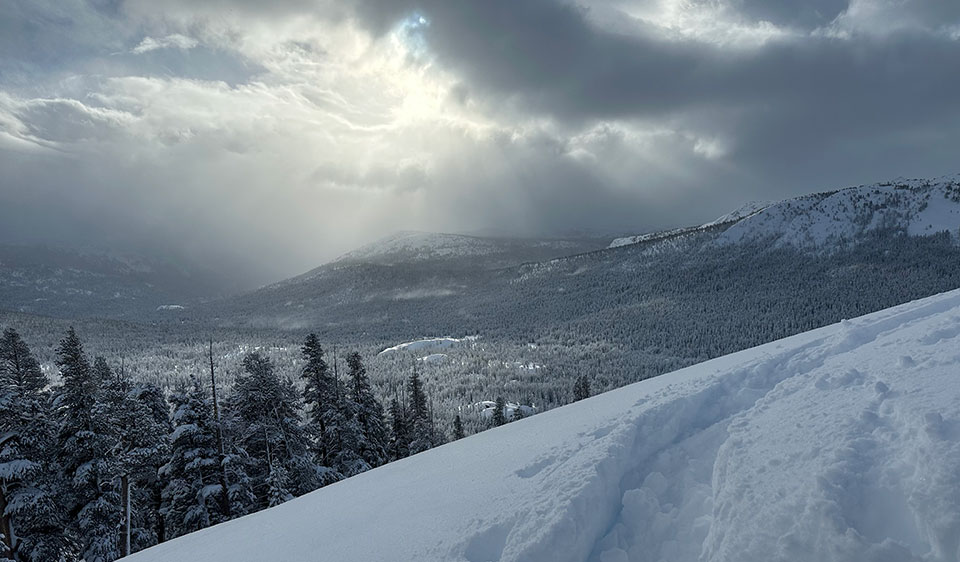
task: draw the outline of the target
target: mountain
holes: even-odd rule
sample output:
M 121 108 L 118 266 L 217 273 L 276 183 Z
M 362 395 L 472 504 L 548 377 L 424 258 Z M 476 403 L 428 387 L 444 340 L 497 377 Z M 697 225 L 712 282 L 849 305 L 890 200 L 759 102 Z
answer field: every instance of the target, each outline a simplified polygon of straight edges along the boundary
M 525 262 L 541 261 L 602 248 L 605 241 L 591 238 L 579 239 L 548 239 L 514 238 L 407 231 L 403 231 L 352 251 L 335 260 L 334 264 L 354 264 L 361 263 L 385 265 L 393 265 L 432 262 L 446 268 L 461 267 L 467 269 L 491 269 L 518 265 Z
M 854 244 L 878 231 L 887 230 L 914 236 L 930 235 L 940 232 L 947 232 L 960 237 L 960 174 L 933 179 L 905 179 L 808 195 L 777 202 L 752 202 L 707 224 L 664 232 L 620 238 L 613 241 L 610 247 L 664 240 L 709 229 L 722 225 L 728 226 L 717 237 L 716 244 L 733 244 L 762 241 L 777 247 L 789 246 L 811 250 L 832 250 L 847 244 Z
M 222 296 L 237 288 L 214 272 L 194 265 L 168 260 L 44 246 L 0 245 L 0 309 L 18 312 L 71 318 L 90 317 L 138 318 L 149 312 L 175 310 L 204 298 Z
M 960 472 L 960 386 L 956 385 L 960 340 L 960 291 L 953 291 L 780 340 L 635 384 L 463 439 L 342 481 L 279 506 L 170 541 L 131 556 L 130 562 L 189 560 L 215 562 L 333 560 L 409 560 L 565 562 L 698 561 L 704 562 L 957 560 L 960 534 Z
M 192 356 L 212 333 L 236 350 L 267 343 L 279 365 L 296 365 L 297 351 L 307 332 L 316 332 L 326 346 L 359 351 L 366 359 L 379 396 L 388 402 L 415 364 L 431 392 L 439 425 L 449 432 L 453 416 L 471 405 L 502 396 L 505 401 L 533 405 L 541 412 L 571 401 L 575 380 L 588 373 L 594 390 L 607 390 L 798 333 L 960 287 L 960 247 L 953 229 L 915 237 L 902 228 L 878 228 L 859 232 L 856 238 L 813 248 L 778 243 L 771 226 L 762 235 L 723 243 L 722 236 L 757 216 L 770 206 L 757 205 L 731 218 L 617 247 L 491 269 L 471 260 L 434 251 L 411 252 L 430 259 L 395 260 L 394 244 L 381 251 L 364 250 L 367 261 L 346 257 L 306 274 L 241 296 L 201 304 L 184 310 L 155 313 L 157 332 L 167 333 L 163 351 L 142 360 L 127 354 L 127 361 L 174 368 L 171 358 Z M 890 210 L 911 191 L 893 185 L 876 188 L 890 194 Z M 462 342 L 446 349 L 426 349 L 402 344 L 423 341 Z M 464 414 L 467 429 L 481 428 L 484 420 Z M 939 203 L 936 196 L 953 205 L 944 195 L 929 196 L 927 209 Z
M 605 334 L 616 328 L 614 346 L 634 339 L 638 328 L 661 330 L 665 320 L 682 322 L 678 315 L 715 314 L 731 300 L 733 314 L 753 304 L 752 319 L 775 324 L 791 319 L 791 328 L 761 329 L 768 335 L 783 336 L 838 320 L 838 314 L 855 315 L 960 286 L 955 268 L 945 266 L 958 257 L 957 228 L 960 224 L 960 184 L 954 178 L 928 182 L 917 180 L 848 189 L 767 204 L 751 204 L 708 224 L 614 241 L 612 247 L 592 250 L 588 241 L 525 241 L 424 233 L 404 233 L 359 250 L 305 274 L 241 296 L 207 304 L 190 313 L 167 316 L 199 323 L 212 318 L 220 325 L 307 329 L 354 338 L 376 333 L 386 341 L 423 337 L 498 334 L 505 338 L 539 338 L 547 334 Z M 658 338 L 657 348 L 698 349 L 695 340 L 676 347 L 668 338 Z M 734 350 L 725 346 L 699 359 Z M 694 327 L 683 339 L 705 330 Z M 743 344 L 754 345 L 766 339 L 750 339 Z

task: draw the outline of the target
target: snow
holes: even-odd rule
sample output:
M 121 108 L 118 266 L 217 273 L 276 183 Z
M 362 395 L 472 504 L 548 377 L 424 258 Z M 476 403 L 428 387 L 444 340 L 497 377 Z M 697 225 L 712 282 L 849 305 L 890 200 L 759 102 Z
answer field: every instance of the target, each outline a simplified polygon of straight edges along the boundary
M 496 428 L 345 480 L 279 506 L 159 545 L 130 557 L 137 562 L 196 560 L 215 562 L 330 560 L 569 561 L 611 562 L 636 561 L 956 561 L 960 553 L 960 291 L 953 291 L 753 348 L 635 384 Z
M 960 235 L 960 174 L 930 180 L 904 179 L 872 185 L 846 188 L 836 191 L 803 196 L 777 202 L 755 201 L 703 225 L 614 239 L 608 248 L 669 239 L 732 223 L 717 239 L 718 244 L 736 244 L 749 241 L 770 240 L 777 246 L 790 246 L 807 249 L 818 249 L 841 240 L 852 241 L 865 233 L 883 228 L 899 229 L 911 235 L 927 235 L 948 231 L 956 238 Z
M 513 402 L 505 402 L 504 413 L 506 419 L 511 421 L 515 416 L 515 412 L 519 409 L 525 418 L 537 413 L 537 406 L 523 405 Z M 491 400 L 483 400 L 470 405 L 469 409 L 477 413 L 484 420 L 491 420 L 496 407 L 496 402 Z
M 610 249 L 633 244 L 655 240 L 681 234 L 688 231 L 688 228 L 679 228 L 671 230 L 655 232 L 625 237 L 615 238 L 606 248 Z
M 434 353 L 418 359 L 420 361 L 430 364 L 437 364 L 446 362 L 449 358 L 448 354 L 440 353 Z
M 403 343 L 382 350 L 378 355 L 402 351 L 415 352 L 420 351 L 451 348 L 459 345 L 464 342 L 471 342 L 477 339 L 475 336 L 469 336 L 461 339 L 448 337 L 427 338 Z
M 711 222 L 704 224 L 703 226 L 709 226 L 718 225 L 739 220 L 759 212 L 774 204 L 776 202 L 768 201 L 750 201 L 743 205 L 739 208 L 718 218 Z
M 444 257 L 486 255 L 498 252 L 499 248 L 494 242 L 483 238 L 463 235 L 412 231 L 402 231 L 352 251 L 338 258 L 338 262 L 367 260 L 384 256 L 403 254 L 410 260 L 417 261 Z
M 383 261 L 387 263 L 418 262 L 440 259 L 493 256 L 505 254 L 520 248 L 550 248 L 574 251 L 581 246 L 576 242 L 564 240 L 530 240 L 415 231 L 401 231 L 347 253 L 336 259 L 335 263 L 371 261 Z
M 960 176 L 946 176 L 933 181 L 921 180 L 899 180 L 895 182 L 850 188 L 786 200 L 769 206 L 737 222 L 721 235 L 718 243 L 725 244 L 769 238 L 773 238 L 777 245 L 807 248 L 817 248 L 838 240 L 854 240 L 863 233 L 883 228 L 901 229 L 912 235 L 925 235 L 948 231 L 956 237 L 960 226 L 960 198 L 957 193 Z

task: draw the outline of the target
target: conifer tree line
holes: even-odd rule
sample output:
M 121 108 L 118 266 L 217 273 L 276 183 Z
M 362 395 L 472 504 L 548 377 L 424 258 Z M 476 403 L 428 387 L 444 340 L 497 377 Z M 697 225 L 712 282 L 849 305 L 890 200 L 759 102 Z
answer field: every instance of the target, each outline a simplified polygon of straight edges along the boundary
M 278 372 L 270 358 L 254 350 L 243 358 L 241 371 L 230 389 L 216 388 L 211 342 L 209 381 L 194 376 L 167 393 L 155 385 L 130 381 L 123 365 L 112 366 L 102 357 L 89 358 L 76 332 L 71 327 L 56 350 L 60 382 L 53 386 L 16 330 L 7 328 L 0 339 L 0 559 L 28 562 L 67 561 L 108 562 L 158 543 L 287 501 L 326 485 L 443 443 L 446 439 L 434 424 L 428 397 L 416 369 L 391 402 L 388 416 L 374 395 L 360 353 L 349 353 L 342 374 L 337 356 L 329 357 L 314 334 L 307 337 L 300 349 L 304 364 L 294 377 Z

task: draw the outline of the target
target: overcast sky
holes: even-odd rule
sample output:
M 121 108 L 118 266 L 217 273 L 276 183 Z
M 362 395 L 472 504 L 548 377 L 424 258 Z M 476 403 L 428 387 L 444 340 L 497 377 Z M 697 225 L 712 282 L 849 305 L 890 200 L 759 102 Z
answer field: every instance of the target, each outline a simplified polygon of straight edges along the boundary
M 960 170 L 960 2 L 948 0 L 601 0 L 577 3 L 552 0 L 277 0 L 14 0 L 4 3 L 0 26 L 0 241 L 75 244 L 213 260 L 266 281 L 299 273 L 369 240 L 400 229 L 548 234 L 576 231 L 637 232 L 707 221 L 750 200 L 777 198 L 901 177 L 934 177 Z

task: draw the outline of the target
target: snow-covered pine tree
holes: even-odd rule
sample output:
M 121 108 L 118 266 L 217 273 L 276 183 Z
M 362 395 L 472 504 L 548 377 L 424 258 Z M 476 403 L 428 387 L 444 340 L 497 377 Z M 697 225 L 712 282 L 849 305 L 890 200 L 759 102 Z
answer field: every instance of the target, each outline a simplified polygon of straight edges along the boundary
M 65 547 L 63 529 L 65 522 L 55 500 L 64 485 L 52 461 L 51 451 L 54 443 L 54 428 L 51 416 L 51 400 L 45 389 L 48 382 L 26 344 L 15 330 L 8 328 L 0 339 L 0 557 L 6 557 L 25 562 L 36 562 L 59 559 Z
M 410 433 L 407 426 L 408 418 L 408 414 L 395 396 L 391 401 L 389 410 L 389 414 L 391 419 L 390 434 L 390 439 L 388 451 L 391 460 L 397 460 L 409 456 Z
M 256 496 L 253 490 L 254 480 L 246 473 L 252 458 L 240 447 L 240 439 L 245 427 L 245 423 L 231 407 L 228 400 L 221 403 L 219 410 L 221 417 L 216 427 L 222 430 L 223 455 L 220 464 L 221 476 L 228 490 L 226 506 L 221 496 L 221 511 L 229 507 L 229 519 L 240 517 L 258 509 Z
M 305 430 L 310 439 L 310 447 L 317 465 L 324 468 L 324 478 L 320 485 L 325 485 L 349 475 L 352 471 L 345 461 L 353 460 L 344 447 L 344 432 L 348 419 L 349 410 L 345 406 L 345 394 L 340 387 L 339 381 L 330 370 L 324 358 L 325 353 L 316 335 L 309 334 L 300 350 L 305 363 L 300 374 L 304 382 L 303 399 L 306 409 L 306 419 Z M 349 473 L 343 474 L 342 469 L 347 469 Z
M 282 465 L 275 459 L 270 463 L 270 470 L 267 479 L 268 493 L 267 491 L 268 501 L 268 507 L 272 507 L 293 499 L 293 495 L 288 491 L 287 486 L 289 479 L 289 475 Z
M 301 495 L 320 487 L 324 473 L 309 459 L 308 440 L 300 425 L 298 396 L 291 380 L 282 380 L 276 375 L 272 362 L 259 352 L 252 352 L 243 359 L 243 372 L 237 375 L 229 405 L 234 414 L 236 426 L 234 432 L 237 444 L 247 455 L 247 473 L 251 479 L 259 508 L 267 507 L 269 503 L 269 488 L 268 479 L 271 463 L 276 462 L 289 474 L 285 488 L 295 495 Z
M 167 534 L 172 538 L 210 526 L 225 519 L 219 499 L 222 492 L 219 482 L 218 453 L 211 405 L 206 397 L 206 392 L 197 379 L 191 377 L 190 385 L 178 387 L 171 397 L 174 408 L 172 419 L 174 430 L 170 437 L 171 445 L 169 460 L 159 471 L 165 484 L 162 493 L 161 514 L 166 524 Z
M 151 414 L 156 425 L 162 433 L 166 449 L 163 456 L 155 459 L 156 465 L 151 465 L 148 470 L 144 470 L 134 490 L 134 502 L 143 508 L 134 513 L 136 528 L 149 529 L 157 544 L 168 539 L 164 519 L 160 514 L 163 487 L 166 483 L 159 477 L 159 469 L 169 459 L 169 436 L 173 430 L 170 415 L 170 406 L 165 397 L 162 389 L 156 385 L 142 382 L 134 385 L 131 391 L 131 397 L 143 405 Z
M 410 407 L 407 413 L 408 417 L 407 426 L 410 432 L 409 454 L 415 454 L 429 449 L 442 443 L 434 425 L 427 406 L 427 398 L 417 371 L 415 368 L 407 381 L 407 392 L 410 398 Z
M 349 397 L 353 403 L 356 417 L 362 432 L 363 439 L 357 453 L 372 467 L 380 466 L 387 461 L 387 452 L 388 438 L 384 418 L 383 407 L 373 394 L 361 357 L 358 352 L 353 352 L 347 356 L 348 375 L 350 388 Z
M 113 444 L 106 406 L 100 399 L 101 377 L 110 377 L 108 368 L 105 372 L 103 363 L 96 369 L 91 366 L 84 352 L 81 341 L 71 327 L 57 349 L 57 363 L 63 383 L 55 391 L 54 405 L 57 419 L 57 461 L 70 485 L 63 499 L 70 522 L 65 531 L 79 547 L 80 557 L 86 562 L 108 562 L 119 557 L 120 501 L 118 492 L 111 479 L 109 452 Z
M 157 543 L 156 528 L 152 492 L 157 480 L 157 471 L 168 456 L 167 436 L 169 432 L 166 414 L 158 404 L 151 403 L 154 392 L 147 391 L 141 386 L 133 386 L 122 370 L 113 372 L 102 357 L 96 357 L 93 368 L 105 382 L 102 394 L 103 414 L 107 421 L 112 442 L 109 454 L 112 485 L 120 494 L 121 528 L 119 538 L 120 549 L 123 556 Z

